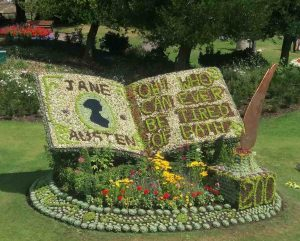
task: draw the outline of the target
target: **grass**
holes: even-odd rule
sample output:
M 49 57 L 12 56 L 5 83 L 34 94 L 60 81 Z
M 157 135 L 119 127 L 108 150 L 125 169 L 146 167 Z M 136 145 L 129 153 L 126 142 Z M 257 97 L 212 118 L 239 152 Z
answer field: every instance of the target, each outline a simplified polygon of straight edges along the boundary
M 282 42 L 282 38 L 278 37 L 273 37 L 275 38 L 270 38 L 265 40 L 261 40 L 257 41 L 257 49 L 261 49 L 263 57 L 270 63 L 278 63 L 280 57 Z M 133 29 L 129 29 L 126 33 L 124 29 L 121 29 L 120 32 L 125 34 L 129 37 L 129 41 L 132 46 L 141 46 L 144 40 L 142 36 L 137 31 Z M 236 43 L 232 41 L 227 41 L 215 40 L 214 45 L 215 51 L 221 51 L 221 53 L 226 53 L 230 52 L 235 49 Z M 192 51 L 190 61 L 192 65 L 196 67 L 199 66 L 198 62 L 198 58 L 200 50 L 199 46 Z M 101 26 L 98 31 L 96 39 L 97 39 L 97 49 L 99 46 L 99 39 L 103 37 L 107 31 L 113 31 L 105 26 Z M 171 47 L 166 50 L 170 60 L 175 61 L 178 51 L 178 47 Z M 74 31 L 75 26 L 68 27 L 61 27 L 55 28 L 55 31 L 64 32 L 69 33 Z M 297 53 L 290 52 L 290 60 L 300 57 L 300 51 L 296 52 Z M 86 37 L 89 30 L 89 25 L 82 25 L 84 37 L 85 35 Z M 205 48 L 203 46 L 202 50 L 203 54 L 205 52 Z
M 291 179 L 300 184 L 300 173 L 294 169 L 296 163 L 300 161 L 300 111 L 274 118 L 264 119 L 261 124 L 256 150 L 261 164 L 276 172 L 278 176 L 278 191 L 283 196 L 285 204 L 285 210 L 276 217 L 262 222 L 215 230 L 185 233 L 133 234 L 102 233 L 93 231 L 86 231 L 69 226 L 42 215 L 33 210 L 27 203 L 26 194 L 31 183 L 38 177 L 50 171 L 43 150 L 45 143 L 44 131 L 41 123 L 34 123 L 10 121 L 0 121 L 0 205 L 1 209 L 0 222 L 0 241 L 41 241 L 55 241 L 66 240 L 70 241 L 87 240 L 91 241 L 100 240 L 126 241 L 151 240 L 157 239 L 162 240 L 183 241 L 196 240 L 219 241 L 223 240 L 236 241 L 295 241 L 300 240 L 300 222 L 299 218 L 300 212 L 300 191 L 287 188 L 284 183 Z

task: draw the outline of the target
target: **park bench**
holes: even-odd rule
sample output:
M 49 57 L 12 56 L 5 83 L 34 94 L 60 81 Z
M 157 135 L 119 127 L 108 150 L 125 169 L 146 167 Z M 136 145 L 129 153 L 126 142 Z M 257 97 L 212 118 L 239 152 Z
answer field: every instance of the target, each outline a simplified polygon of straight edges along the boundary
M 28 20 L 27 23 L 30 26 L 38 27 L 42 27 L 48 29 L 50 29 L 53 33 L 53 21 L 51 20 Z

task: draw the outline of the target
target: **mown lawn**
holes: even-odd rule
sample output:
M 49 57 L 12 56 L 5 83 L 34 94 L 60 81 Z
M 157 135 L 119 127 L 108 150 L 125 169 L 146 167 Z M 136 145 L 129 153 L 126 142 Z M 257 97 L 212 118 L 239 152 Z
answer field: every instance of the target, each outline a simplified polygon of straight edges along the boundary
M 86 231 L 69 226 L 39 214 L 28 205 L 26 196 L 29 186 L 36 178 L 45 174 L 49 170 L 47 161 L 43 153 L 43 149 L 45 144 L 44 131 L 41 123 L 28 123 L 12 121 L 0 121 L 0 205 L 1 209 L 0 220 L 0 241 L 36 241 L 87 240 L 91 241 L 98 240 L 120 240 L 124 241 L 129 240 L 133 241 L 144 240 L 187 240 L 195 240 L 220 241 L 226 240 L 233 241 L 237 240 L 244 241 L 295 241 L 300 240 L 300 191 L 287 188 L 284 183 L 289 180 L 293 180 L 300 184 L 300 173 L 294 169 L 296 162 L 300 162 L 300 111 L 269 119 L 263 119 L 256 149 L 261 164 L 276 172 L 278 176 L 278 191 L 283 196 L 285 209 L 279 216 L 262 222 L 215 230 L 181 233 L 139 234 L 105 233 L 93 231 Z

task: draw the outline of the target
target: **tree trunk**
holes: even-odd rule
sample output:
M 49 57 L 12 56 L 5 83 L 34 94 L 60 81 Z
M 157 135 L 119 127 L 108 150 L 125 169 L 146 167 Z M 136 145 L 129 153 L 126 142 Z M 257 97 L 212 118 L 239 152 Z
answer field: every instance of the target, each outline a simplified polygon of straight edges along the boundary
M 256 41 L 255 40 L 251 40 L 252 45 L 251 43 L 251 49 L 252 53 L 256 53 Z
M 18 1 L 17 0 L 15 4 L 16 8 L 16 23 L 20 24 L 21 23 L 25 23 L 26 21 L 26 17 L 24 9 L 21 7 Z
M 181 45 L 179 49 L 178 55 L 177 55 L 176 59 L 175 68 L 176 70 L 180 70 L 189 68 L 189 62 L 192 49 L 192 47 L 184 45 Z
M 99 22 L 95 22 L 91 24 L 89 32 L 87 36 L 86 47 L 85 46 L 84 57 L 83 55 L 84 60 L 89 60 L 93 57 L 95 48 L 96 37 L 99 26 Z
M 284 37 L 282 45 L 280 60 L 280 63 L 284 65 L 287 65 L 289 60 L 289 54 L 291 47 L 292 41 L 292 37 L 290 35 L 286 34 L 285 36 L 284 34 Z

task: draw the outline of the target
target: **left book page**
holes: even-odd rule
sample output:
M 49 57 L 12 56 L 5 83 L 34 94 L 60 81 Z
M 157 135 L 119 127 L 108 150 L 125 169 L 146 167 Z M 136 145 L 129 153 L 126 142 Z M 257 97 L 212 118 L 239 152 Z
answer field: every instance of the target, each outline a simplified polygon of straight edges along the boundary
M 126 96 L 124 86 L 114 81 L 93 76 L 63 73 L 65 74 L 48 74 L 40 76 L 38 81 L 39 97 L 43 113 L 49 147 L 55 149 L 103 148 L 104 147 L 140 154 L 144 152 L 144 146 L 132 117 L 129 103 Z

